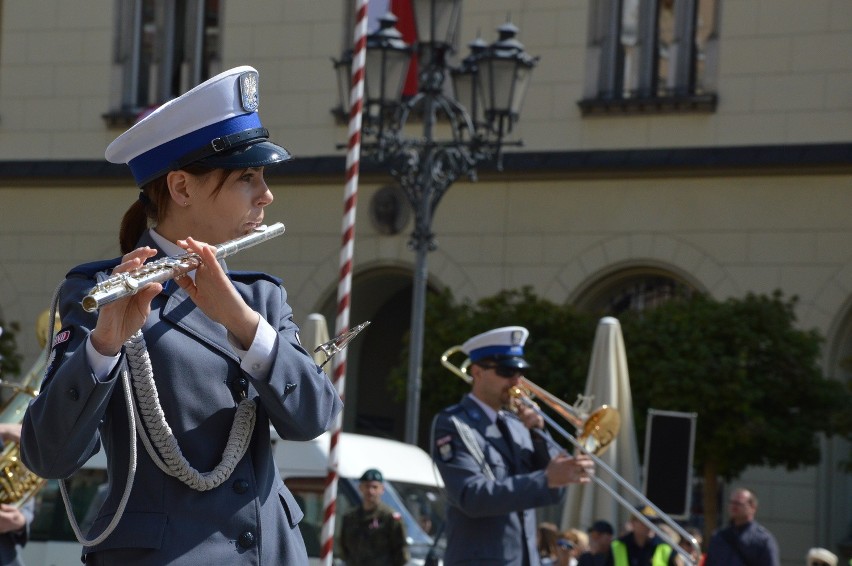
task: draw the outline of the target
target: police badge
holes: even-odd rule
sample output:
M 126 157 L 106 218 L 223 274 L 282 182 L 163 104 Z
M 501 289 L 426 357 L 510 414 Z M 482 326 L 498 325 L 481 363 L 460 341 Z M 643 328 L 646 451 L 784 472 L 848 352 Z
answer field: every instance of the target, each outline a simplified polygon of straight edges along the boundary
M 239 78 L 239 83 L 241 102 L 242 108 L 249 112 L 254 112 L 258 110 L 259 104 L 259 76 L 257 72 L 253 71 L 248 71 L 241 74 Z

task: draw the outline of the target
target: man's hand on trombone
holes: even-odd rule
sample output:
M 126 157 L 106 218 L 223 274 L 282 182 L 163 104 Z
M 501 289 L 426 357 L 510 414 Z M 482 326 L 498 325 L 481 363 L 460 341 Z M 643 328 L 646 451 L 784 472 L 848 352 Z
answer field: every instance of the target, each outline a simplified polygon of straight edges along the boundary
M 594 462 L 587 454 L 580 454 L 573 457 L 565 453 L 561 453 L 550 460 L 545 470 L 546 475 L 548 482 L 548 487 L 553 488 L 563 487 L 569 484 L 576 483 L 589 483 L 594 472 Z
M 528 429 L 544 429 L 545 422 L 540 413 L 533 408 L 527 405 L 516 398 L 511 399 L 511 409 L 521 421 Z

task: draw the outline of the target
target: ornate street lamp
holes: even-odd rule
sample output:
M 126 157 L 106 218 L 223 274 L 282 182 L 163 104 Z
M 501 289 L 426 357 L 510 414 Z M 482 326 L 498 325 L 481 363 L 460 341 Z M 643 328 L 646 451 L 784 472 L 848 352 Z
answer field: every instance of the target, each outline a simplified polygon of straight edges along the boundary
M 455 180 L 464 175 L 475 179 L 477 164 L 494 161 L 499 169 L 502 147 L 520 143 L 503 141 L 518 117 L 531 72 L 538 59 L 527 55 L 516 37 L 518 29 L 510 23 L 500 26 L 498 39 L 490 45 L 479 39 L 470 44 L 471 52 L 457 69 L 452 67 L 447 59 L 455 52 L 462 0 L 412 0 L 418 39 L 414 48 L 405 44 L 395 27 L 396 17 L 390 14 L 381 19 L 379 29 L 367 38 L 365 70 L 365 105 L 362 120 L 362 158 L 385 166 L 405 193 L 414 214 L 414 227 L 408 245 L 416 254 L 413 287 L 405 435 L 405 442 L 416 444 L 418 433 L 428 252 L 437 248 L 431 228 L 433 216 L 440 200 Z M 348 114 L 350 70 L 352 57 L 350 52 L 334 63 L 340 78 L 341 109 Z M 415 50 L 418 56 L 419 74 L 418 92 L 406 100 L 401 95 L 410 57 Z M 451 95 L 446 79 L 452 73 L 456 96 Z M 420 122 L 420 135 L 412 135 L 412 124 Z

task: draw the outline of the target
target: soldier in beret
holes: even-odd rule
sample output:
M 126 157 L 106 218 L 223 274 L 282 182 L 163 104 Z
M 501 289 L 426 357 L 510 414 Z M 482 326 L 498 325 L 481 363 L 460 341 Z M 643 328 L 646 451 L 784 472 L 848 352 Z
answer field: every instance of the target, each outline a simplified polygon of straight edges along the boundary
M 109 487 L 103 504 L 88 534 L 79 532 L 85 564 L 133 566 L 248 564 L 308 565 L 307 553 L 298 525 L 304 514 L 281 479 L 271 453 L 270 425 L 286 440 L 310 441 L 329 428 L 343 405 L 333 385 L 302 346 L 282 281 L 260 272 L 231 272 L 217 256 L 214 246 L 260 230 L 273 195 L 264 179 L 264 167 L 292 159 L 286 149 L 271 142 L 258 117 L 259 73 L 249 65 L 226 70 L 153 111 L 108 145 L 106 159 L 128 165 L 141 192 L 122 219 L 119 240 L 123 257 L 72 268 L 57 295 L 62 328 L 52 342 L 51 358 L 40 393 L 24 415 L 21 447 L 24 464 L 40 477 L 63 479 L 80 469 L 102 446 L 107 459 Z M 197 254 L 202 262 L 195 270 L 163 283 L 152 282 L 93 313 L 83 309 L 80 301 L 104 276 L 133 272 L 149 261 L 187 253 Z
M 383 476 L 378 469 L 369 469 L 360 477 L 359 488 L 362 498 L 361 505 L 348 513 L 343 518 L 340 536 L 340 546 L 342 557 L 348 566 L 402 566 L 409 560 L 409 555 L 405 528 L 400 515 L 380 501 L 384 490 Z

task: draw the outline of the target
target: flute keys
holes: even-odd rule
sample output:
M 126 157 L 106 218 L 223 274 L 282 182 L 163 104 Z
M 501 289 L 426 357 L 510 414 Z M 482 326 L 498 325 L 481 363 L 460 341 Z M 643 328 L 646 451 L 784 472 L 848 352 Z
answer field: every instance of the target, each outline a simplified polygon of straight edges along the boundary
M 125 288 L 129 291 L 134 293 L 138 290 L 139 286 L 139 281 L 135 278 L 129 275 L 125 276 L 127 277 L 122 278 L 122 282 Z

